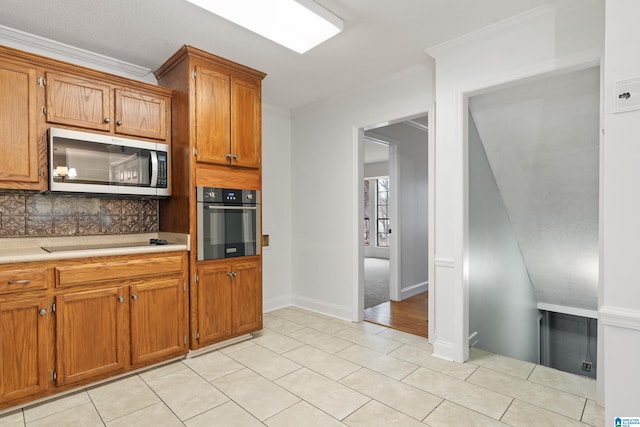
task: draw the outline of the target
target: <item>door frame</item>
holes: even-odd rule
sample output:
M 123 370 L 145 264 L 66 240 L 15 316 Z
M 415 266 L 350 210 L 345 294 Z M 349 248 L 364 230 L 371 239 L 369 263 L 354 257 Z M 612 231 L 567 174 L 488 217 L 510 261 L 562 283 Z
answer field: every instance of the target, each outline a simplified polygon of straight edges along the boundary
M 428 109 L 388 121 L 381 121 L 375 124 L 362 125 L 353 127 L 353 144 L 355 164 L 353 177 L 356 190 L 355 210 L 356 214 L 354 219 L 355 227 L 357 231 L 353 247 L 353 251 L 356 264 L 354 271 L 352 309 L 352 321 L 357 322 L 363 321 L 364 309 L 364 246 L 362 240 L 364 201 L 364 192 L 362 183 L 364 179 L 364 131 L 405 121 L 422 116 L 427 115 L 429 128 L 427 138 L 428 162 L 428 251 L 427 255 L 428 275 L 428 283 L 433 283 L 434 261 L 435 211 L 434 206 L 435 196 L 434 187 L 435 169 L 434 118 L 435 104 L 431 104 Z M 393 299 L 400 300 L 401 292 L 400 267 L 400 235 L 401 225 L 397 214 L 391 217 L 392 230 L 390 244 L 390 282 L 393 275 L 397 278 L 395 289 L 389 292 Z M 398 194 L 397 163 L 397 147 L 393 154 L 390 151 L 389 175 L 391 187 L 392 197 L 390 207 L 392 214 L 398 211 L 397 198 L 393 196 Z M 434 337 L 435 325 L 435 309 L 433 287 L 429 285 L 429 305 L 428 309 L 429 341 Z M 394 272 L 394 263 L 391 258 L 395 258 L 397 262 Z M 392 179 L 392 173 L 397 175 Z

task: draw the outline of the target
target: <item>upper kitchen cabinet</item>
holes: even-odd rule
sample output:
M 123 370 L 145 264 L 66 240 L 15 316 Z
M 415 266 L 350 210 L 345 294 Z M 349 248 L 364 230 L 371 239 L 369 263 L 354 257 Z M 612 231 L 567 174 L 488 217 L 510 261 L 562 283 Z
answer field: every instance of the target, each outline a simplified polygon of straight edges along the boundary
M 170 95 L 133 87 L 123 87 L 90 76 L 56 72 L 47 72 L 45 81 L 46 103 L 46 122 L 113 133 L 125 136 L 132 136 L 165 141 L 169 135 L 169 111 L 171 100 Z
M 72 75 L 46 72 L 46 118 L 47 122 L 104 131 L 111 131 L 112 109 L 111 89 L 109 85 Z
M 9 60 L 4 49 L 0 49 L 0 128 L 2 132 L 0 139 L 0 188 L 28 190 L 43 190 L 47 189 L 46 168 L 46 151 L 45 140 L 39 130 L 42 100 L 40 87 L 38 85 L 38 67 L 28 63 Z
M 257 169 L 261 168 L 261 84 L 266 74 L 189 46 L 184 46 L 155 73 L 160 85 L 174 89 L 177 98 L 183 96 L 183 102 L 175 102 L 172 114 L 177 117 L 191 117 L 183 124 L 184 130 L 181 144 L 190 149 L 198 164 L 218 165 Z M 189 130 L 192 130 L 193 140 L 189 140 Z M 181 139 L 175 131 L 174 139 Z M 193 111 L 191 106 L 189 99 L 193 100 Z
M 261 158 L 261 104 L 260 81 L 255 79 L 235 77 L 207 64 L 195 66 L 194 80 L 195 84 L 195 139 L 196 157 L 198 162 L 256 168 L 260 168 Z

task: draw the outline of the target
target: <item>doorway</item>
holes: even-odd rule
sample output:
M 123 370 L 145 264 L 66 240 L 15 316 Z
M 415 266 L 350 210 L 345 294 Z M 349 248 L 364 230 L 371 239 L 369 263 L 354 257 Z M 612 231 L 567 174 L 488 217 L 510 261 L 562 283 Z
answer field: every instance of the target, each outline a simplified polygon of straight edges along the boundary
M 359 211 L 363 226 L 363 235 L 360 262 L 364 283 L 362 295 L 364 320 L 398 329 L 407 329 L 407 325 L 415 324 L 406 331 L 427 337 L 428 328 L 428 227 L 428 115 L 422 115 L 364 128 L 360 130 L 363 146 L 362 170 L 364 179 L 361 192 L 363 200 Z M 378 282 L 377 294 L 383 293 L 383 302 L 376 301 L 370 294 L 374 292 L 371 282 Z
M 591 318 L 597 318 L 599 246 L 599 176 L 600 70 L 597 65 L 558 72 L 485 90 L 468 97 L 466 148 L 468 161 L 467 180 L 468 190 L 467 257 L 468 275 L 470 345 L 479 349 L 587 376 L 596 376 L 596 327 L 591 328 Z
M 395 148 L 385 141 L 370 136 L 365 133 L 364 148 L 364 180 L 363 184 L 364 202 L 363 216 L 364 220 L 363 240 L 364 250 L 364 306 L 365 310 L 391 300 L 395 295 L 397 277 L 394 270 L 394 287 L 391 286 L 391 236 L 391 211 L 390 207 L 394 197 L 391 193 L 390 164 L 391 151 Z

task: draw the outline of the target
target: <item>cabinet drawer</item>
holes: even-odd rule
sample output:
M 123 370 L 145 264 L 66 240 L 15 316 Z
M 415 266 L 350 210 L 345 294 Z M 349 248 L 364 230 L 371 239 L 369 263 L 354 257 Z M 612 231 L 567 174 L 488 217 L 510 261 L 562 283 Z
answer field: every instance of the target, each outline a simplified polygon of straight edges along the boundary
M 17 269 L 2 271 L 0 271 L 0 293 L 4 294 L 8 293 L 28 291 L 39 290 L 43 290 L 47 288 L 46 273 L 46 268 L 34 268 L 32 269 Z
M 153 257 L 152 258 L 96 262 L 91 262 L 74 265 L 64 266 L 57 266 L 55 269 L 55 282 L 57 288 L 61 288 L 88 284 L 110 280 L 127 279 L 134 278 L 139 276 L 158 275 L 176 273 L 181 273 L 183 268 L 182 257 L 178 256 Z

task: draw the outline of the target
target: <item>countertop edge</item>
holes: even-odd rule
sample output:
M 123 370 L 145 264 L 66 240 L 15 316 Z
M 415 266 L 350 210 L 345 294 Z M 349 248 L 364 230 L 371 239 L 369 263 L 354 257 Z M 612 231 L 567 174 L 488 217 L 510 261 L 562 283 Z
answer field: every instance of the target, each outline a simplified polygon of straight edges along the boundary
M 94 257 L 181 251 L 190 251 L 189 234 L 165 233 L 160 232 L 132 235 L 86 236 L 30 238 L 0 238 L 0 264 L 46 261 Z M 119 245 L 130 243 L 134 246 L 128 247 L 104 248 L 87 250 L 67 251 L 50 253 L 41 248 L 45 246 L 60 246 L 78 244 L 97 244 L 117 243 Z M 151 238 L 158 238 L 167 240 L 170 244 L 164 245 L 155 245 L 135 246 Z

